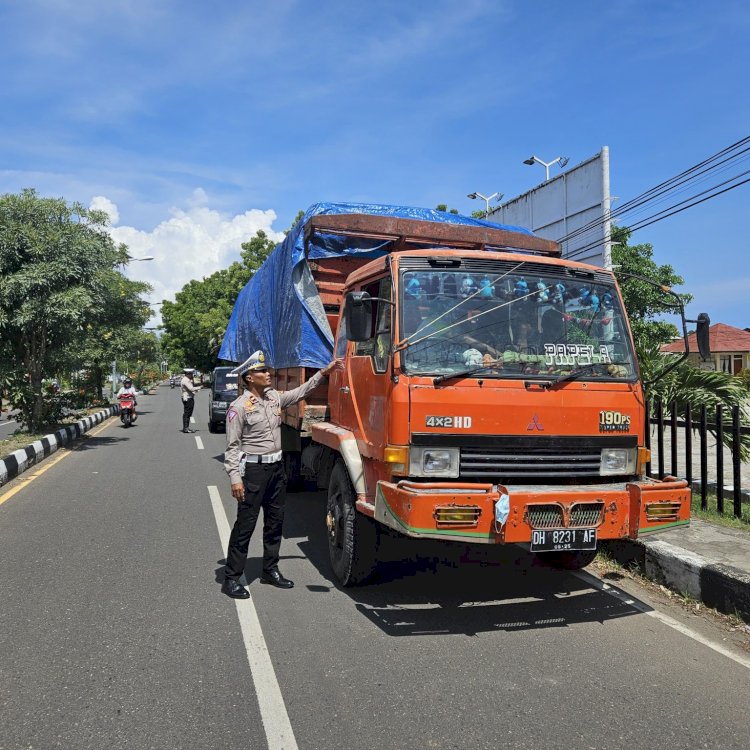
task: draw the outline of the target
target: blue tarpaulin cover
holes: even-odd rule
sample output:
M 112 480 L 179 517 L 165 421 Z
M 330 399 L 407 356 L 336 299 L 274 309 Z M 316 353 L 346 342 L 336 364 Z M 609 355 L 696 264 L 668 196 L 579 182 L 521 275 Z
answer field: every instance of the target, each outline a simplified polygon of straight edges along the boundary
M 241 291 L 235 303 L 219 354 L 220 359 L 241 363 L 258 349 L 263 351 L 268 365 L 274 368 L 298 367 L 302 366 L 320 368 L 331 361 L 334 343 L 333 336 L 304 255 L 304 226 L 311 217 L 322 214 L 368 214 L 465 225 L 486 226 L 530 234 L 529 230 L 431 209 L 373 204 L 317 203 L 310 207 L 280 245 L 276 247 Z M 388 242 L 338 235 L 316 235 L 311 240 L 309 255 L 310 259 L 349 255 L 376 258 L 388 252 Z

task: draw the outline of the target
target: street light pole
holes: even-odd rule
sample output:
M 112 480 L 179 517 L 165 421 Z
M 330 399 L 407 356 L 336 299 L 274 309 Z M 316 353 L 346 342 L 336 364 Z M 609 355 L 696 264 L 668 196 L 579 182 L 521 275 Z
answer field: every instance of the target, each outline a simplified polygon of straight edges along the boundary
M 537 163 L 544 166 L 546 175 L 545 178 L 545 182 L 549 180 L 549 171 L 550 167 L 559 162 L 561 170 L 567 165 L 569 158 L 560 156 L 550 162 L 545 162 L 534 155 L 530 157 L 522 162 L 525 164 L 530 165 Z
M 498 201 L 503 199 L 504 194 L 502 193 L 496 192 L 489 196 L 485 196 L 480 193 L 476 192 L 472 192 L 466 196 L 471 199 L 481 199 L 485 201 L 486 206 L 485 215 L 485 219 L 489 214 L 489 205 L 490 201 L 496 198 Z

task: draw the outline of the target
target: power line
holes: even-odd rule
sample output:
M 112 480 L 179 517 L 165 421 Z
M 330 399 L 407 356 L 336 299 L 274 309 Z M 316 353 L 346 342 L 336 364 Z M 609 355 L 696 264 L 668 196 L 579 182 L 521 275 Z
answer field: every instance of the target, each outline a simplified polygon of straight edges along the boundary
M 741 148 L 750 142 L 749 136 L 729 146 L 690 168 L 635 197 L 608 214 L 585 225 L 558 240 L 562 243 L 601 227 L 606 221 L 619 217 L 638 208 L 641 208 L 658 199 L 665 200 L 670 192 L 684 192 L 685 187 L 678 191 L 679 186 L 685 186 L 694 181 L 696 184 L 707 180 L 712 172 L 717 174 L 729 169 L 732 162 L 743 160 L 748 157 L 739 158 L 750 150 L 750 146 L 746 148 Z M 733 151 L 737 152 L 725 159 L 717 161 Z M 710 164 L 709 168 L 703 168 Z
M 670 206 L 643 219 L 628 228 L 631 232 L 638 230 L 693 207 L 750 182 L 750 177 L 739 182 L 735 181 L 750 173 L 750 169 L 743 172 L 708 189 Z M 565 258 L 571 259 L 579 256 L 586 252 L 604 244 L 601 239 L 577 249 Z M 725 185 L 729 185 L 720 191 L 716 189 Z

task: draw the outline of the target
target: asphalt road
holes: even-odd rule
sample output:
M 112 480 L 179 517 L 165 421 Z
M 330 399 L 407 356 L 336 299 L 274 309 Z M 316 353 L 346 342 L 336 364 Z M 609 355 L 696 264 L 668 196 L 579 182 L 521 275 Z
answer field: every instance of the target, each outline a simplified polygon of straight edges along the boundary
M 222 463 L 225 436 L 207 433 L 207 392 L 197 396 L 195 435 L 181 434 L 179 391 L 161 387 L 154 395 L 139 397 L 140 419 L 131 430 L 111 419 L 70 451 L 54 455 L 35 472 L 0 490 L 0 750 L 94 749 L 359 748 L 747 748 L 750 744 L 746 715 L 750 660 L 709 646 L 722 640 L 721 631 L 703 628 L 702 641 L 689 630 L 678 631 L 646 603 L 610 595 L 589 578 L 539 568 L 513 548 L 488 559 L 465 549 L 423 544 L 403 561 L 404 546 L 394 545 L 378 584 L 342 591 L 333 584 L 328 565 L 321 493 L 289 495 L 280 569 L 297 583 L 292 592 L 259 585 L 261 543 L 254 538 L 246 572 L 253 598 L 238 605 L 220 593 L 223 534 L 234 519 L 234 504 Z
M 12 435 L 19 426 L 18 422 L 14 419 L 7 420 L 4 414 L 1 420 L 0 418 L 0 440 L 6 439 Z

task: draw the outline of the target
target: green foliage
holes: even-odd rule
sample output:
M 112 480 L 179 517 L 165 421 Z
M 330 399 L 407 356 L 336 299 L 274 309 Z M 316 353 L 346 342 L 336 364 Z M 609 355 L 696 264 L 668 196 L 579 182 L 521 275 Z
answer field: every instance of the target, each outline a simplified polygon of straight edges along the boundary
M 458 210 L 454 208 L 448 209 L 447 204 L 438 204 L 435 208 L 435 210 L 450 213 L 456 215 L 460 214 Z
M 229 268 L 221 270 L 201 280 L 192 280 L 178 292 L 174 302 L 165 301 L 161 309 L 165 334 L 162 338 L 162 344 L 171 364 L 177 362 L 179 367 L 191 366 L 207 373 L 217 365 L 217 356 L 238 294 L 276 245 L 263 231 L 258 231 L 254 237 L 242 244 L 241 261 L 233 263 Z
M 750 393 L 750 369 L 742 368 L 736 376 L 744 388 Z
M 287 233 L 293 229 L 299 221 L 303 218 L 305 214 L 305 210 L 299 210 L 296 215 L 292 221 L 292 222 Z
M 88 210 L 79 203 L 67 203 L 63 198 L 42 198 L 33 190 L 27 189 L 18 194 L 0 195 L 0 340 L 4 341 L 2 354 L 6 360 L 3 371 L 9 382 L 10 399 L 21 408 L 23 422 L 35 430 L 41 428 L 45 420 L 55 418 L 56 401 L 43 390 L 43 378 L 54 373 L 56 368 L 70 360 L 70 355 L 81 340 L 91 336 L 103 311 L 130 282 L 117 269 L 128 261 L 125 245 L 116 246 L 106 229 L 108 218 L 104 212 Z
M 674 315 L 675 310 L 669 306 L 674 300 L 653 286 L 637 279 L 627 278 L 624 274 L 635 274 L 649 279 L 658 284 L 672 288 L 684 284 L 684 279 L 675 273 L 672 265 L 658 265 L 653 259 L 653 248 L 651 244 L 628 245 L 631 231 L 625 227 L 612 227 L 612 234 L 612 249 L 612 261 L 615 267 L 615 274 L 619 283 L 635 340 L 639 344 L 656 343 L 660 344 L 672 341 L 679 333 L 674 324 L 655 319 L 660 316 L 666 314 Z M 685 305 L 692 299 L 691 295 L 680 294 Z
M 740 379 L 728 373 L 717 371 L 698 369 L 684 362 L 663 377 L 657 380 L 646 389 L 646 397 L 652 411 L 656 401 L 660 400 L 666 406 L 676 401 L 681 416 L 685 414 L 685 406 L 689 403 L 694 419 L 702 407 L 706 405 L 709 422 L 712 422 L 717 405 L 722 405 L 726 414 L 736 405 L 741 405 L 750 396 L 750 392 Z M 677 355 L 665 355 L 659 351 L 659 344 L 652 342 L 639 345 L 637 352 L 643 380 L 650 381 L 667 366 L 676 359 Z M 742 435 L 740 441 L 740 452 L 743 460 L 750 458 L 750 435 Z M 731 433 L 726 429 L 723 436 L 725 445 L 731 445 Z M 741 423 L 747 426 L 748 420 L 741 408 L 740 413 Z
M 658 399 L 666 406 L 675 401 L 681 413 L 690 405 L 693 414 L 698 414 L 702 406 L 706 406 L 710 422 L 719 403 L 728 411 L 735 405 L 741 405 L 750 394 L 742 379 L 726 373 L 698 369 L 684 362 L 662 377 L 660 375 L 678 356 L 660 352 L 660 346 L 673 340 L 679 332 L 673 324 L 655 318 L 665 314 L 674 314 L 673 299 L 650 284 L 638 280 L 625 277 L 625 273 L 635 274 L 649 279 L 658 284 L 671 288 L 684 284 L 684 279 L 676 273 L 671 265 L 657 265 L 653 258 L 653 249 L 650 244 L 628 245 L 631 231 L 623 227 L 613 227 L 611 240 L 617 244 L 612 247 L 612 258 L 633 333 L 643 382 L 650 383 L 646 388 L 646 397 L 651 407 Z M 742 435 L 739 449 L 744 460 L 750 457 L 750 436 Z M 679 294 L 686 305 L 693 298 L 688 294 Z M 731 434 L 724 432 L 724 442 L 731 445 Z M 741 422 L 747 425 L 747 418 L 741 410 Z

